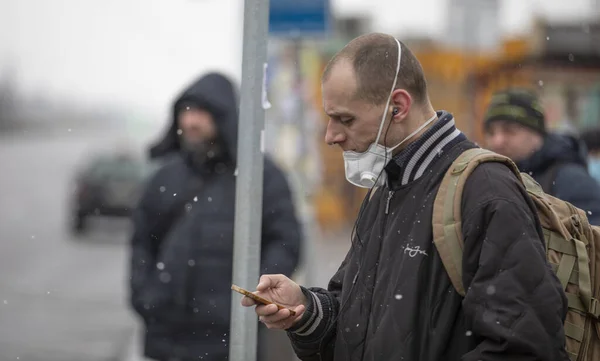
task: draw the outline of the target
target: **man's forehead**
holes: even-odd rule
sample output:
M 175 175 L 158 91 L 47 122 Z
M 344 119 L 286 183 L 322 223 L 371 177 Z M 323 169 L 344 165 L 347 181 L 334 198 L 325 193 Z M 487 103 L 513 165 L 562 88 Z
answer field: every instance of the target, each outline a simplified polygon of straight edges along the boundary
M 345 59 L 341 59 L 332 64 L 328 74 L 324 80 L 322 85 L 328 88 L 354 91 L 357 85 L 355 73 L 352 64 L 349 60 Z
M 323 81 L 322 86 L 323 105 L 327 114 L 332 115 L 346 115 L 350 113 L 351 103 L 355 100 L 357 83 L 351 64 L 345 60 L 341 60 L 333 65 L 328 77 Z

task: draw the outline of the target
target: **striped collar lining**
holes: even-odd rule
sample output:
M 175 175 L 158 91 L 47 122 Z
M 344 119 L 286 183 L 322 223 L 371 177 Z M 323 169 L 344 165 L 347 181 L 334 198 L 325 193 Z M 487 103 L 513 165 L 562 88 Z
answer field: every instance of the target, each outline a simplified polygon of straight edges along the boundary
M 393 161 L 399 168 L 399 178 L 401 185 L 405 185 L 420 178 L 424 173 L 444 151 L 448 150 L 457 143 L 466 139 L 465 135 L 455 127 L 455 122 L 451 114 L 444 112 L 438 112 L 438 121 L 429 129 L 416 141 L 411 144 L 394 157 Z

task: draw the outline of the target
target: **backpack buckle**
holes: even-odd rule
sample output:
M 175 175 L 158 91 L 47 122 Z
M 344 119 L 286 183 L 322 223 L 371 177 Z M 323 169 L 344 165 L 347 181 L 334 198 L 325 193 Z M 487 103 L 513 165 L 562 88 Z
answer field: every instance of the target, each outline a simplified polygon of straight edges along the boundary
M 589 313 L 595 317 L 597 320 L 600 316 L 600 301 L 597 299 L 592 297 L 591 300 L 589 308 Z

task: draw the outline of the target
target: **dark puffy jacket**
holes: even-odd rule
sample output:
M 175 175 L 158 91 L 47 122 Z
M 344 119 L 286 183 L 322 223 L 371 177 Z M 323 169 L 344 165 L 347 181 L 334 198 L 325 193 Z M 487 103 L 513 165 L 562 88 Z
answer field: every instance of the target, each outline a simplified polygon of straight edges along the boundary
M 576 138 L 567 135 L 547 134 L 542 147 L 529 158 L 518 163 L 520 170 L 531 174 L 534 178 L 543 187 L 545 192 L 570 203 L 577 207 L 587 211 L 590 224 L 600 225 L 600 186 L 594 178 L 587 172 L 586 150 Z
M 149 180 L 146 190 L 134 215 L 134 232 L 131 242 L 131 303 L 146 323 L 145 356 L 160 360 L 175 358 L 182 360 L 227 360 L 232 292 L 230 288 L 232 281 L 235 199 L 236 184 L 235 163 L 238 118 L 236 97 L 232 83 L 221 75 L 209 74 L 199 80 L 183 93 L 174 104 L 173 122 L 164 139 L 151 149 L 151 157 L 164 157 L 166 164 Z M 284 174 L 269 158 L 265 156 L 264 179 L 261 273 L 280 273 L 290 276 L 297 266 L 301 236 L 300 226 L 295 214 L 289 187 Z M 226 150 L 224 155 L 209 163 L 194 165 L 180 149 L 176 121 L 176 109 L 179 102 L 191 100 L 210 111 L 215 119 L 220 140 Z M 177 206 L 179 197 L 185 197 L 191 187 L 197 190 L 188 196 L 186 207 L 168 229 L 163 229 L 166 216 Z

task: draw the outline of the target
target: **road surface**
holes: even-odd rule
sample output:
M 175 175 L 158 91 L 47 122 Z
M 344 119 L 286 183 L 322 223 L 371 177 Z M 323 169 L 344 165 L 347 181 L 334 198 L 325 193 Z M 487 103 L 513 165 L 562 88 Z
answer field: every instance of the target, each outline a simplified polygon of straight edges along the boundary
M 120 130 L 96 130 L 84 132 L 78 129 L 59 129 L 51 133 L 39 134 L 27 132 L 0 135 L 0 360 L 63 361 L 113 360 L 124 352 L 133 329 L 134 320 L 126 306 L 126 235 L 129 227 L 126 222 L 99 220 L 92 223 L 91 235 L 79 239 L 71 236 L 68 230 L 68 197 L 72 189 L 71 177 L 75 164 L 85 156 L 87 151 L 102 147 L 114 146 L 114 140 L 121 137 Z

